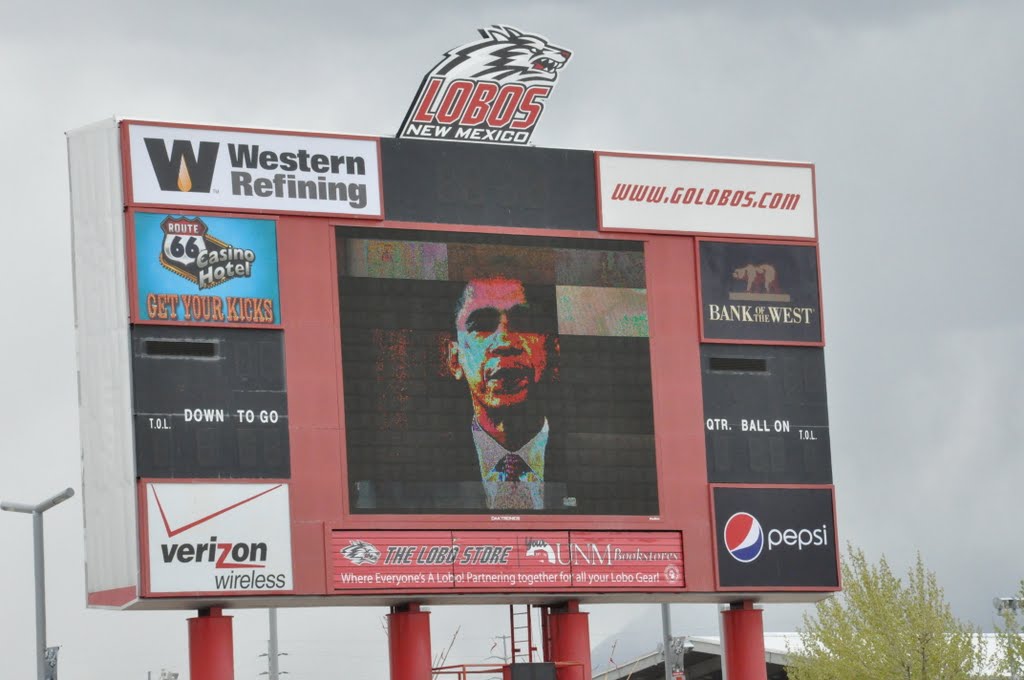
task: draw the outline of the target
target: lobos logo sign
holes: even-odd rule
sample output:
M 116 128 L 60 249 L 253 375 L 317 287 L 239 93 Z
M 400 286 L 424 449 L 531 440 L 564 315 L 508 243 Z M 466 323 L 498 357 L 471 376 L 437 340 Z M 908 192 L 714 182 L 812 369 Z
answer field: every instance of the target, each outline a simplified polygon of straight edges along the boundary
M 483 39 L 452 50 L 425 77 L 400 130 L 399 137 L 492 142 L 511 144 L 527 144 L 555 84 L 559 72 L 572 56 L 569 50 L 553 45 L 543 36 L 523 32 L 508 26 L 493 26 L 479 31 Z

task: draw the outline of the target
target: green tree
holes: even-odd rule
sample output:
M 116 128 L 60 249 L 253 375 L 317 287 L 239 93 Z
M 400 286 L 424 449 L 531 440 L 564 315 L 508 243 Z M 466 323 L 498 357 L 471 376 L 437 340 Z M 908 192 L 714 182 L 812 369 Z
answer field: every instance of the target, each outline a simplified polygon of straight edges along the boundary
M 1002 624 L 997 623 L 994 627 L 999 651 L 997 670 L 1011 678 L 1016 679 L 1024 678 L 1024 637 L 1024 613 L 1019 609 L 1019 605 L 1024 603 L 1024 581 L 1021 581 L 1014 606 L 1002 608 L 1000 612 Z
M 818 603 L 813 613 L 805 614 L 799 635 L 803 649 L 790 651 L 789 677 L 793 680 L 947 680 L 978 678 L 985 656 L 978 630 L 954 617 L 934 574 L 926 569 L 919 553 L 904 581 L 895 576 L 884 557 L 876 564 L 870 563 L 861 550 L 849 546 L 842 562 L 843 593 Z

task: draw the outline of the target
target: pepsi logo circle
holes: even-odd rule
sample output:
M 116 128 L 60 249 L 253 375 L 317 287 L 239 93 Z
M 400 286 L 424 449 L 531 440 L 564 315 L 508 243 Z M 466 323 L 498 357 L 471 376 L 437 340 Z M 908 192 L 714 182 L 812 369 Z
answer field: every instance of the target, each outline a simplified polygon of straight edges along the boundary
M 739 562 L 746 563 L 752 562 L 760 556 L 765 543 L 764 532 L 758 520 L 751 514 L 744 512 L 737 512 L 726 521 L 723 532 L 725 546 L 730 555 Z

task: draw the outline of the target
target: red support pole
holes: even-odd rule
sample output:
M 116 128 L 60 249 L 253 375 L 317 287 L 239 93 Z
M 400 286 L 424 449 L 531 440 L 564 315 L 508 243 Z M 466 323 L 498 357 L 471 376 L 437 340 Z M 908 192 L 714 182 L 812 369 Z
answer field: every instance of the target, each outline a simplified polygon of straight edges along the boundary
M 546 662 L 551 661 L 551 642 L 549 624 L 550 622 L 551 606 L 542 606 L 541 611 L 541 633 L 542 639 L 541 648 L 542 660 Z
M 731 604 L 729 609 L 722 612 L 723 626 L 723 659 L 728 677 L 732 680 L 767 680 L 762 611 L 754 608 L 751 600 Z
M 431 680 L 432 672 L 431 646 L 429 622 L 429 613 L 420 611 L 418 604 L 413 603 L 392 608 L 388 618 L 388 631 L 390 674 L 391 680 Z
M 222 608 L 200 609 L 197 617 L 188 619 L 189 661 L 191 680 L 234 680 L 232 617 L 222 615 Z
M 575 662 L 575 664 L 557 668 L 557 680 L 592 680 L 589 628 L 589 614 L 579 611 L 579 602 L 570 601 L 560 608 L 552 608 L 547 618 L 548 630 L 550 637 L 550 662 Z

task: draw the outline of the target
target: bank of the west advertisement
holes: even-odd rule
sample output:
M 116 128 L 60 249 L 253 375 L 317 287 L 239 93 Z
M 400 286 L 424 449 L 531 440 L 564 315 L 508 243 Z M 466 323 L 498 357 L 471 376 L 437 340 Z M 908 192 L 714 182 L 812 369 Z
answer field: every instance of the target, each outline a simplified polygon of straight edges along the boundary
M 147 528 L 150 595 L 219 592 L 252 594 L 292 590 L 292 571 L 288 486 L 282 483 L 262 484 L 236 483 L 232 484 L 153 483 L 146 485 Z
M 796 344 L 819 344 L 823 341 L 817 258 L 817 250 L 814 246 L 773 244 L 701 241 L 699 245 L 702 334 L 705 340 L 728 340 L 750 342 L 782 342 Z
M 322 213 L 362 217 L 382 217 L 379 146 L 376 138 L 259 133 L 243 131 L 162 126 L 127 122 L 131 171 L 131 203 L 230 208 L 241 210 Z
M 135 262 L 137 277 L 138 320 L 205 325 L 276 325 L 281 323 L 276 226 L 274 220 L 157 213 L 135 213 L 134 220 Z

